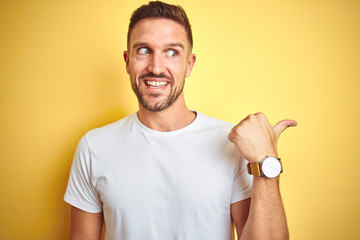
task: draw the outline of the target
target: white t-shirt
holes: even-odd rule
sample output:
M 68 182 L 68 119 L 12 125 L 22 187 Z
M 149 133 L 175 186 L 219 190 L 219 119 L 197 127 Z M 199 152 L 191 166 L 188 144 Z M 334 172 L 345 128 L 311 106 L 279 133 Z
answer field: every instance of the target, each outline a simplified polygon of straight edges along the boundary
M 64 199 L 71 205 L 88 212 L 95 213 L 103 211 L 105 224 L 105 239 L 110 240 L 140 240 L 145 239 L 168 240 L 205 240 L 220 240 L 231 239 L 233 234 L 230 210 L 230 204 L 251 197 L 252 177 L 246 172 L 246 161 L 241 158 L 235 146 L 226 138 L 234 124 L 212 118 L 198 112 L 195 120 L 189 125 L 181 129 L 169 132 L 160 132 L 148 128 L 141 123 L 135 113 L 114 123 L 88 132 L 80 141 L 75 154 L 67 188 Z

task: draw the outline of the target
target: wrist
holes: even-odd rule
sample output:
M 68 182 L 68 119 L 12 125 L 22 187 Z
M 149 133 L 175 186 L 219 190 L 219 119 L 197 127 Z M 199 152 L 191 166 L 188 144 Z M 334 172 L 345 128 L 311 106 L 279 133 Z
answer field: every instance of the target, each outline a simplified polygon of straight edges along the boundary
M 248 173 L 257 177 L 273 178 L 277 178 L 283 171 L 281 159 L 271 156 L 266 156 L 262 161 L 256 162 L 248 162 L 247 167 Z
M 279 156 L 277 152 L 278 151 L 264 151 L 263 153 L 257 154 L 255 156 L 255 154 L 250 158 L 246 160 L 250 163 L 257 163 L 262 162 L 267 156 L 276 157 L 274 158 L 279 158 Z

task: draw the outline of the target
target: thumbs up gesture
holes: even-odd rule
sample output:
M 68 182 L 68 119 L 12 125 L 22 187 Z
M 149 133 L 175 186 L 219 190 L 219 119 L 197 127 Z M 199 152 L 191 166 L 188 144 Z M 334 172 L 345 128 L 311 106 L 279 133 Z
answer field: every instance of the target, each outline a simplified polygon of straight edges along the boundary
M 235 144 L 235 145 L 240 152 L 242 156 L 250 162 L 258 162 L 264 159 L 267 155 L 269 156 L 278 157 L 277 146 L 277 142 L 280 135 L 283 131 L 289 127 L 295 126 L 297 125 L 296 121 L 292 120 L 283 120 L 279 122 L 275 125 L 271 126 L 265 114 L 260 112 L 261 113 L 251 114 L 249 115 L 235 126 L 233 128 L 229 134 L 228 139 Z

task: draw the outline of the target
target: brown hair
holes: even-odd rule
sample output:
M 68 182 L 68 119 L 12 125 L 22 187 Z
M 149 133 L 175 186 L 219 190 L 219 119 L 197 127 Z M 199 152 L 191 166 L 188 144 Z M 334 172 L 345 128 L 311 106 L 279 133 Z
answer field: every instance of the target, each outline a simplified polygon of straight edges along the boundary
M 177 5 L 172 5 L 159 1 L 150 1 L 147 5 L 143 5 L 137 9 L 133 12 L 131 17 L 128 31 L 127 40 L 127 46 L 129 51 L 130 39 L 131 33 L 134 27 L 140 20 L 148 18 L 164 18 L 172 20 L 182 25 L 185 29 L 189 43 L 190 43 L 190 50 L 193 46 L 193 41 L 191 27 L 190 23 L 184 10 L 181 6 Z

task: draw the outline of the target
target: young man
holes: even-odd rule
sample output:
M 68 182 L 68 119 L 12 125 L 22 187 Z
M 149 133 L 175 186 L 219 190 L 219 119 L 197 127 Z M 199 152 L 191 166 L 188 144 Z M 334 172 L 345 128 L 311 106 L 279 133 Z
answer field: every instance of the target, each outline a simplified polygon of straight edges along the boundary
M 124 53 L 126 69 L 130 76 L 131 84 L 139 102 L 139 111 L 125 118 L 104 127 L 90 131 L 80 140 L 75 156 L 64 201 L 72 205 L 71 216 L 71 239 L 100 239 L 103 223 L 105 223 L 105 239 L 139 239 L 200 239 L 232 239 L 232 222 L 235 223 L 239 239 L 288 239 L 288 233 L 286 219 L 279 189 L 279 176 L 281 169 L 276 147 L 278 137 L 287 127 L 296 125 L 296 121 L 284 120 L 272 127 L 263 113 L 252 114 L 235 126 L 219 120 L 208 117 L 199 112 L 190 111 L 185 104 L 183 89 L 185 78 L 190 75 L 196 58 L 192 51 L 192 37 L 190 25 L 186 15 L 181 7 L 158 2 L 151 2 L 133 12 L 128 33 L 128 49 Z

